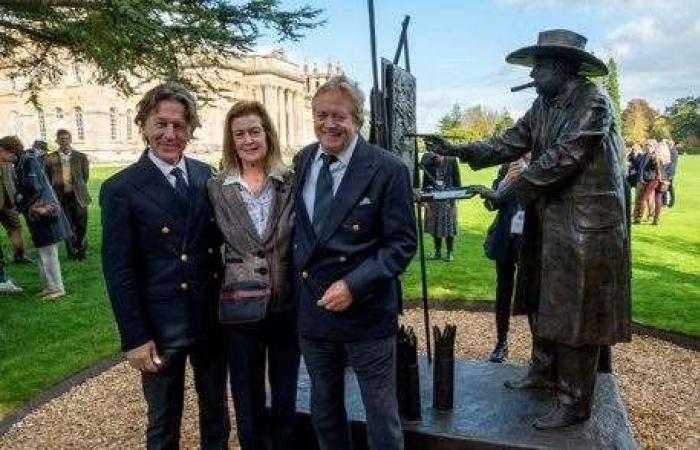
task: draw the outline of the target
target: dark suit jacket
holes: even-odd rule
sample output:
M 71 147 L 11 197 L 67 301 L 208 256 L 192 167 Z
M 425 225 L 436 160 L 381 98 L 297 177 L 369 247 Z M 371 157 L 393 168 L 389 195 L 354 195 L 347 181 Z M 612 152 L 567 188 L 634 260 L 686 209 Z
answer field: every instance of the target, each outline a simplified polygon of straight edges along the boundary
M 299 310 L 299 331 L 304 338 L 340 341 L 354 341 L 384 338 L 396 332 L 400 298 L 399 274 L 404 271 L 416 251 L 416 232 L 409 172 L 400 159 L 380 148 L 369 144 L 359 139 L 342 181 L 334 197 L 330 214 L 320 236 L 315 235 L 302 196 L 303 187 L 312 161 L 318 149 L 318 142 L 302 149 L 295 160 L 295 170 L 300 176 L 295 206 L 296 211 L 293 238 L 293 256 L 295 289 Z M 353 297 L 353 304 L 344 312 L 328 312 L 316 304 L 328 287 L 340 278 L 346 280 Z
M 110 178 L 103 184 L 100 194 L 103 230 L 103 269 L 108 291 L 121 337 L 123 350 L 134 348 L 152 339 L 160 347 L 182 347 L 207 338 L 215 331 L 215 308 L 221 268 L 220 246 L 221 240 L 207 195 L 206 182 L 212 175 L 212 167 L 196 160 L 186 158 L 190 196 L 190 207 L 180 197 L 145 152 L 138 161 Z
M 497 210 L 497 214 L 487 231 L 484 246 L 485 253 L 488 258 L 502 263 L 515 262 L 518 260 L 520 248 L 522 241 L 522 235 L 511 235 L 510 231 L 512 218 L 518 212 L 518 203 L 514 200 L 510 200 L 493 205 L 487 202 L 487 208 Z M 492 189 L 496 190 L 500 182 L 505 176 L 507 172 L 509 164 L 504 164 L 500 169 L 496 178 L 493 182 Z
M 73 188 L 77 201 L 81 207 L 86 208 L 91 201 L 87 187 L 87 183 L 89 179 L 89 163 L 85 154 L 72 149 L 70 159 L 70 169 L 73 182 Z M 63 183 L 62 168 L 63 162 L 58 151 L 46 155 L 44 160 L 45 168 L 50 181 L 55 192 L 60 195 L 63 191 Z

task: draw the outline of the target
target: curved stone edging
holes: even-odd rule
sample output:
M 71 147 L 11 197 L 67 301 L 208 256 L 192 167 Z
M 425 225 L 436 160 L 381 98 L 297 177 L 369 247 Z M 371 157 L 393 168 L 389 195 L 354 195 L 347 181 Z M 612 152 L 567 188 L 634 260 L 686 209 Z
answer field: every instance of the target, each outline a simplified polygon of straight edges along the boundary
M 700 337 L 690 335 L 661 329 L 646 325 L 633 321 L 631 327 L 633 334 L 650 337 L 671 343 L 682 348 L 700 352 Z M 430 310 L 465 310 L 475 312 L 493 312 L 493 300 L 456 301 L 444 300 L 432 300 L 430 303 Z M 408 300 L 403 302 L 405 307 L 418 308 L 422 308 L 422 302 L 419 300 Z
M 68 378 L 58 383 L 34 398 L 25 403 L 16 411 L 1 420 L 0 421 L 0 435 L 6 433 L 12 426 L 37 409 L 38 409 L 53 399 L 60 396 L 86 380 L 98 376 L 124 360 L 122 354 L 120 353 L 74 374 Z

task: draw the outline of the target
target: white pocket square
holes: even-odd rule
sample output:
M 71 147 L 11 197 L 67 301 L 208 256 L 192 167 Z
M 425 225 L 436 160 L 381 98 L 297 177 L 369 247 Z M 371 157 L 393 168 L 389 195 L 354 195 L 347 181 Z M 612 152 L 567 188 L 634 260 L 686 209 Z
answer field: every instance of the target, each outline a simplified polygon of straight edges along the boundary
M 360 206 L 365 205 L 370 205 L 373 203 L 369 197 L 364 197 L 359 203 L 358 205 Z

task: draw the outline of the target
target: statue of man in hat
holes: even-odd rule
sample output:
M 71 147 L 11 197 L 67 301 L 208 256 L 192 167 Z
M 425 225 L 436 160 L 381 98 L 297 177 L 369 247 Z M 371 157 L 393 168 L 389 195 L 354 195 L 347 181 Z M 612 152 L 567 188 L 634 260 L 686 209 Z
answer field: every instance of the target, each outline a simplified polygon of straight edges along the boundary
M 456 156 L 478 169 L 516 160 L 529 151 L 533 153 L 530 164 L 515 181 L 496 191 L 483 188 L 480 195 L 495 202 L 516 198 L 525 209 L 521 271 L 516 301 L 526 305 L 530 315 L 533 338 L 532 360 L 527 375 L 521 380 L 507 382 L 506 386 L 514 389 L 556 388 L 558 407 L 534 422 L 535 428 L 546 429 L 562 427 L 585 421 L 590 417 L 600 348 L 630 339 L 629 240 L 625 210 L 621 156 L 621 143 L 609 98 L 587 77 L 607 75 L 606 64 L 585 50 L 586 38 L 567 29 L 540 32 L 537 45 L 522 48 L 508 55 L 506 62 L 531 67 L 530 75 L 539 96 L 514 127 L 491 139 L 455 147 L 439 137 L 426 137 L 428 149 L 440 154 Z

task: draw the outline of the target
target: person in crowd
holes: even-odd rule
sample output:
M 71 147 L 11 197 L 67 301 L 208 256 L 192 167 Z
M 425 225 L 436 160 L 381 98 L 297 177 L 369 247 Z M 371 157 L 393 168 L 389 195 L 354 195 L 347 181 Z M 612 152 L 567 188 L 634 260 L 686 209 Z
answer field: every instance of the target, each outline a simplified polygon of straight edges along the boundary
M 442 258 L 442 241 L 445 240 L 446 248 L 445 261 L 454 261 L 454 238 L 457 233 L 457 209 L 455 200 L 445 200 L 426 203 L 426 212 L 424 228 L 434 239 L 434 254 L 431 259 L 438 260 Z M 421 157 L 421 165 L 424 169 L 423 190 L 436 190 L 451 189 L 461 186 L 460 175 L 457 159 L 453 157 L 447 157 L 427 152 Z
M 10 210 L 14 210 L 14 183 L 8 184 L 7 180 L 11 172 L 6 170 L 8 166 L 12 172 L 12 178 L 14 178 L 14 168 L 13 163 L 16 159 L 15 153 L 5 148 L 12 147 L 14 140 L 8 139 L 10 137 L 5 137 L 0 140 L 0 168 L 3 179 L 0 185 L 0 212 L 3 218 L 3 225 L 7 220 L 6 211 Z M 22 292 L 22 289 L 13 282 L 7 275 L 4 254 L 0 245 L 0 294 Z M 21 148 L 21 143 L 16 144 Z
M 63 297 L 65 293 L 57 247 L 57 243 L 63 241 L 71 236 L 70 226 L 44 171 L 43 166 L 34 153 L 23 150 L 21 142 L 15 137 L 7 137 L 0 139 L 0 148 L 7 154 L 6 161 L 15 161 L 17 186 L 17 209 L 24 214 L 33 242 L 39 254 L 38 261 L 40 276 L 44 286 L 39 295 L 43 300 L 56 300 Z
M 666 175 L 668 182 L 668 201 L 663 203 L 670 208 L 674 207 L 676 200 L 676 191 L 674 181 L 678 165 L 678 150 L 674 141 L 669 139 L 666 142 L 669 147 L 670 160 L 667 166 Z
M 14 251 L 12 261 L 16 264 L 34 263 L 31 259 L 26 256 L 22 225 L 16 206 L 16 197 L 17 193 L 16 184 L 16 176 L 14 166 L 11 162 L 0 162 L 0 199 L 2 206 L 0 210 L 0 222 L 6 231 Z
M 516 199 L 526 210 L 521 257 L 521 271 L 525 277 L 518 285 L 518 296 L 531 305 L 528 310 L 533 312 L 533 349 L 530 367 L 524 379 L 507 381 L 506 386 L 512 389 L 557 388 L 557 406 L 532 424 L 539 429 L 561 428 L 589 420 L 592 408 L 600 348 L 630 340 L 629 238 L 625 207 L 624 174 L 620 151 L 623 144 L 617 129 L 610 100 L 588 77 L 602 76 L 608 73 L 605 63 L 585 49 L 587 38 L 571 31 L 558 29 L 540 32 L 537 43 L 514 51 L 505 58 L 507 62 L 532 68 L 530 74 L 538 95 L 531 107 L 513 127 L 488 140 L 455 146 L 437 136 L 425 137 L 428 149 L 444 155 L 458 156 L 474 169 L 515 161 L 530 150 L 532 157 L 528 166 L 517 179 L 500 190 L 482 189 L 481 195 L 495 203 Z
M 516 200 L 512 200 L 495 204 L 486 200 L 486 207 L 490 210 L 497 209 L 497 214 L 487 232 L 484 247 L 486 256 L 496 262 L 496 293 L 495 312 L 497 336 L 497 343 L 489 358 L 489 362 L 502 363 L 507 359 L 509 351 L 508 344 L 508 334 L 517 263 L 519 259 L 522 237 L 525 213 Z M 514 162 L 502 165 L 493 184 L 493 190 L 503 189 L 504 185 L 515 181 L 527 164 L 523 158 Z
M 32 146 L 26 151 L 31 155 L 36 158 L 38 162 L 40 162 L 43 167 L 45 157 L 46 157 L 48 150 L 48 144 L 43 140 L 34 140 Z
M 104 276 L 121 339 L 121 346 L 130 365 L 140 371 L 148 418 L 146 437 L 147 449 L 175 449 L 179 446 L 186 362 L 190 360 L 199 406 L 200 444 L 203 449 L 226 449 L 230 428 L 226 398 L 226 365 L 216 318 L 216 299 L 219 289 L 221 273 L 220 237 L 205 186 L 214 173 L 209 165 L 183 155 L 200 122 L 194 97 L 178 83 L 167 82 L 150 89 L 138 103 L 134 121 L 139 128 L 147 147 L 138 161 L 109 178 L 103 185 L 100 192 L 103 231 L 102 258 Z
M 88 206 L 91 200 L 88 191 L 87 184 L 89 177 L 89 163 L 86 155 L 72 148 L 72 140 L 70 132 L 64 129 L 59 129 L 56 134 L 56 141 L 59 147 L 57 151 L 47 155 L 45 159 L 45 169 L 62 206 L 69 220 L 73 233 L 73 238 L 66 241 L 66 250 L 69 259 L 84 259 L 87 246 L 86 236 L 88 217 Z
M 633 144 L 632 151 L 628 157 L 629 164 L 628 171 L 628 181 L 630 185 L 634 187 L 634 197 L 633 218 L 641 217 L 640 213 L 641 201 L 647 180 L 646 179 L 647 174 L 646 169 L 651 158 L 651 147 L 648 141 L 643 146 L 637 143 Z
M 649 159 L 642 169 L 642 177 L 644 181 L 644 189 L 641 196 L 637 199 L 636 212 L 634 222 L 639 224 L 646 211 L 648 220 L 653 217 L 652 225 L 658 225 L 660 218 L 663 205 L 663 196 L 668 188 L 667 171 L 667 166 L 670 162 L 670 153 L 665 145 L 650 138 L 646 143 L 649 154 Z M 653 211 L 651 206 L 653 199 Z
M 209 195 L 224 242 L 225 272 L 220 300 L 224 304 L 218 319 L 225 323 L 224 334 L 227 350 L 230 381 L 236 416 L 237 432 L 242 450 L 265 450 L 265 374 L 269 374 L 271 412 L 269 428 L 272 438 L 272 450 L 295 449 L 294 438 L 297 380 L 300 357 L 297 336 L 295 304 L 291 287 L 291 217 L 293 201 L 292 189 L 293 172 L 282 163 L 278 136 L 270 117 L 261 103 L 253 101 L 240 101 L 230 109 L 224 122 L 222 173 L 208 181 Z M 232 299 L 246 297 L 245 302 Z
M 412 188 L 408 169 L 396 156 L 363 140 L 358 134 L 363 118 L 364 97 L 356 84 L 344 76 L 335 76 L 321 86 L 311 100 L 314 129 L 318 142 L 305 147 L 295 156 L 295 172 L 300 178 L 295 204 L 293 244 L 294 288 L 298 303 L 300 346 L 311 381 L 311 417 L 321 449 L 351 450 L 349 427 L 344 402 L 344 378 L 346 365 L 350 366 L 357 377 L 366 414 L 368 443 L 371 450 L 394 450 L 403 448 L 403 437 L 396 396 L 396 338 L 400 295 L 399 274 L 405 270 L 416 250 L 416 228 L 412 202 Z

